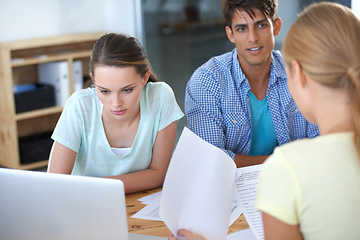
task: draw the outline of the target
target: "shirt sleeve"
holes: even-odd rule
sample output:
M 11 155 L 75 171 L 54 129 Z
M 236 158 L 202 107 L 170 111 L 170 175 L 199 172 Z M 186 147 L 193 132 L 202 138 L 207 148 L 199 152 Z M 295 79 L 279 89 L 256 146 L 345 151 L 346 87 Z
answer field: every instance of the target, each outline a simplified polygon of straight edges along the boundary
M 290 164 L 285 158 L 280 149 L 276 148 L 273 154 L 265 161 L 264 166 L 259 178 L 258 196 L 255 204 L 255 208 L 272 216 L 288 224 L 293 225 L 299 224 L 298 208 L 300 209 L 301 192 L 297 176 L 294 170 Z
M 307 132 L 307 137 L 312 138 L 316 137 L 320 135 L 319 130 L 317 125 L 309 122 L 306 123 L 308 123 Z
M 186 87 L 185 96 L 185 112 L 187 120 L 187 125 L 190 130 L 206 141 L 221 149 L 234 159 L 235 157 L 235 153 L 225 149 L 226 138 L 224 128 L 224 122 L 221 109 L 220 94 L 220 86 L 211 73 L 203 69 L 199 69 L 194 72 Z
M 162 102 L 163 106 L 161 110 L 160 123 L 159 127 L 159 131 L 171 124 L 171 123 L 180 119 L 184 116 L 184 114 L 181 109 L 177 103 L 174 93 L 170 86 L 166 84 L 163 84 L 163 88 L 162 93 L 163 91 L 163 97 Z
M 82 136 L 82 131 L 83 127 L 82 120 L 83 118 L 81 112 L 82 112 L 79 108 L 77 104 L 77 100 L 75 96 L 78 94 L 73 94 L 68 100 L 64 107 L 64 108 L 59 119 L 52 135 L 52 139 L 57 142 L 65 146 L 78 153 L 80 148 Z

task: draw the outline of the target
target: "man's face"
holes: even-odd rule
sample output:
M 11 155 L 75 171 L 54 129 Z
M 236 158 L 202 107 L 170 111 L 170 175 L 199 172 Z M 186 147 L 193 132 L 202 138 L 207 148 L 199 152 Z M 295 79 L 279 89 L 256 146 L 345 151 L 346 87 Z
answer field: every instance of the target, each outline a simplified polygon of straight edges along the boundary
M 260 66 L 269 67 L 271 62 L 271 55 L 275 42 L 274 36 L 279 34 L 281 26 L 281 20 L 277 18 L 274 25 L 271 19 L 266 17 L 260 10 L 254 9 L 255 14 L 252 19 L 247 12 L 240 10 L 235 12 L 232 19 L 232 24 L 231 28 L 227 26 L 226 31 L 228 37 L 231 42 L 235 43 L 237 50 L 240 64 L 243 69 L 255 66 Z

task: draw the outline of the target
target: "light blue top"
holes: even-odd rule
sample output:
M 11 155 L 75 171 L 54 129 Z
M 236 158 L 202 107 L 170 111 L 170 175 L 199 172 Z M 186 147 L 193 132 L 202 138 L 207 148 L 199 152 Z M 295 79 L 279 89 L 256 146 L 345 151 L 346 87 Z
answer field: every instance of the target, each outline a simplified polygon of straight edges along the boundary
M 187 84 L 185 94 L 185 110 L 188 128 L 203 139 L 226 152 L 230 156 L 234 159 L 236 154 L 242 154 L 249 155 L 252 142 L 252 130 L 250 104 L 248 93 L 250 89 L 250 85 L 241 68 L 237 54 L 237 48 L 232 51 L 219 56 L 213 57 L 196 70 Z M 317 126 L 306 121 L 306 120 L 299 111 L 289 92 L 287 85 L 287 78 L 281 51 L 272 51 L 272 57 L 269 82 L 266 94 L 271 118 L 273 123 L 278 144 L 282 145 L 291 141 L 302 138 L 319 136 L 319 132 Z
M 249 155 L 253 156 L 266 155 L 270 155 L 274 149 L 277 145 L 277 141 L 273 123 L 271 117 L 266 96 L 262 101 L 257 99 L 255 95 L 249 90 L 248 94 L 250 102 L 251 115 L 252 129 L 252 140 Z
M 140 121 L 137 133 L 130 152 L 122 157 L 113 152 L 107 140 L 104 129 L 102 119 L 101 105 L 96 93 L 95 89 L 91 88 L 77 91 L 69 98 L 66 104 L 52 136 L 54 140 L 78 153 L 76 159 L 72 174 L 76 175 L 93 176 L 98 177 L 124 174 L 146 169 L 148 168 L 151 162 L 152 152 L 153 145 L 158 131 L 163 129 L 173 122 L 178 120 L 184 115 L 177 103 L 173 92 L 169 85 L 163 82 L 152 83 L 150 82 L 143 87 L 140 103 Z

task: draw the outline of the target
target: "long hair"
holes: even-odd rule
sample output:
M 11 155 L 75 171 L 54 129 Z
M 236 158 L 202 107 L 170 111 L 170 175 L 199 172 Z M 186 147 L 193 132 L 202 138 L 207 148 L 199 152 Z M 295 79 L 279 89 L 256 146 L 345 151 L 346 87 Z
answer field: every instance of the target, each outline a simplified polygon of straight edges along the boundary
M 137 73 L 143 77 L 147 71 L 152 69 L 150 63 L 148 59 L 145 51 L 141 45 L 136 38 L 124 34 L 112 33 L 108 33 L 100 37 L 96 42 L 93 48 L 91 56 L 89 65 L 91 74 L 94 76 L 94 68 L 97 66 L 109 66 L 120 67 L 131 66 L 135 67 Z M 157 76 L 152 71 L 148 81 L 153 82 L 157 82 L 158 80 Z
M 319 2 L 311 5 L 300 14 L 295 22 L 290 29 L 285 39 L 283 46 L 284 61 L 291 68 L 291 62 L 294 58 L 299 62 L 304 72 L 314 80 L 323 85 L 332 88 L 337 88 L 346 89 L 353 98 L 354 107 L 353 112 L 353 121 L 355 128 L 354 140 L 357 153 L 360 159 L 360 49 L 359 45 L 360 33 L 360 21 L 349 8 L 336 3 L 326 2 Z

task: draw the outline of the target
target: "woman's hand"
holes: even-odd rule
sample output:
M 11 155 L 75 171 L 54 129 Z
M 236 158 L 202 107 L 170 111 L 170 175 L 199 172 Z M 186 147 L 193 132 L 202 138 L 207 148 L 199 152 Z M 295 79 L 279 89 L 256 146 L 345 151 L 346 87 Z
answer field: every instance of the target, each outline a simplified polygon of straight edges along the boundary
M 175 236 L 170 232 L 168 239 L 169 240 L 177 240 Z
M 185 240 L 209 240 L 209 239 L 202 235 L 191 231 L 189 230 L 184 229 L 180 229 L 177 234 L 183 237 L 187 239 Z M 171 240 L 177 240 L 177 239 L 171 232 L 168 239 Z

